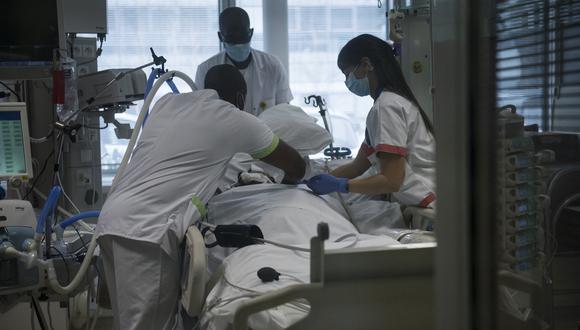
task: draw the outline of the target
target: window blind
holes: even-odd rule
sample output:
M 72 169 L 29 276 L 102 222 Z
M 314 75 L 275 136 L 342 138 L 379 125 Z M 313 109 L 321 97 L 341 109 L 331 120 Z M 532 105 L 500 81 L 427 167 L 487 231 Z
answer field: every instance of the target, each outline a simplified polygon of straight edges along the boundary
M 496 37 L 496 54 L 497 106 L 513 104 L 518 108 L 518 112 L 524 115 L 527 125 L 537 124 L 542 131 L 553 130 L 575 132 L 580 131 L 580 2 L 573 0 L 509 0 L 497 2 L 495 19 Z
M 149 0 L 107 0 L 108 33 L 103 48 L 103 52 L 98 61 L 99 70 L 137 67 L 151 61 L 149 47 L 153 47 L 157 55 L 167 58 L 166 69 L 182 71 L 194 79 L 197 65 L 219 52 L 218 25 L 218 0 L 176 0 L 169 2 Z M 110 185 L 127 146 L 128 140 L 117 139 L 112 126 L 101 131 L 102 181 L 105 186 Z M 143 101 L 139 101 L 125 112 L 116 116 L 120 122 L 134 125 Z M 189 87 L 179 79 L 174 80 L 180 91 L 189 91 Z M 171 90 L 165 86 L 155 96 L 159 98 Z M 145 68 L 146 75 L 150 74 L 150 68 Z

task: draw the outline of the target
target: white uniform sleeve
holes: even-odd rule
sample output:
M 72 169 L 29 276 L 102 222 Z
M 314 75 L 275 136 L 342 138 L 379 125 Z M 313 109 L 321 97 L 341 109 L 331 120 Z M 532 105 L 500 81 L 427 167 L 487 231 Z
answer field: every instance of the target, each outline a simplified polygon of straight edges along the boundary
M 293 98 L 293 96 L 289 86 L 289 81 L 287 73 L 284 67 L 278 59 L 276 59 L 277 73 L 278 78 L 276 84 L 276 97 L 275 104 L 289 103 Z
M 407 154 L 407 145 L 408 127 L 406 115 L 404 108 L 396 102 L 387 102 L 383 99 L 376 103 L 377 110 L 370 113 L 367 123 L 372 123 L 367 127 L 371 143 L 370 147 L 377 152 L 382 152 L 406 156 Z
M 269 127 L 256 117 L 248 113 L 240 111 L 236 111 L 237 117 L 235 119 L 236 127 L 231 130 L 235 147 L 235 152 L 242 152 L 250 154 L 254 159 L 261 159 L 271 154 L 277 147 L 279 143 L 279 138 L 272 132 Z
M 208 71 L 206 63 L 205 62 L 198 65 L 196 72 L 195 81 L 196 87 L 200 90 L 204 89 L 204 82 L 207 71 Z

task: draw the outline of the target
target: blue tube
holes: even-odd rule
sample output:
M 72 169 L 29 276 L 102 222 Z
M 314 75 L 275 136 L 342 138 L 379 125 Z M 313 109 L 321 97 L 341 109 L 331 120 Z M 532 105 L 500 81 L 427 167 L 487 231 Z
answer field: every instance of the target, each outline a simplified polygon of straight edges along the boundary
M 59 226 L 63 229 L 79 220 L 87 218 L 98 218 L 101 212 L 97 211 L 85 211 L 71 217 L 61 222 L 60 222 Z
M 171 89 L 173 93 L 179 94 L 179 91 L 176 86 L 172 79 L 168 80 L 166 82 L 169 86 Z
M 146 87 L 144 95 L 144 99 L 146 99 L 152 88 L 155 81 L 157 77 L 158 69 L 152 69 L 152 70 L 148 78 Z M 166 81 L 166 82 L 172 91 L 174 93 L 179 94 L 179 91 L 172 79 L 171 79 Z M 146 111 L 142 124 L 143 128 L 145 124 L 148 117 L 148 113 L 149 109 L 147 109 L 147 113 Z M 160 74 L 164 73 L 162 72 L 162 70 Z
M 144 94 L 144 99 L 146 99 L 152 88 L 155 80 L 156 80 L 157 76 L 157 70 L 153 68 L 148 78 L 145 91 Z M 146 121 L 148 116 L 148 109 L 147 112 L 145 114 L 144 121 L 143 119 L 142 127 L 144 127 Z
M 52 213 L 55 208 L 59 198 L 62 190 L 61 190 L 60 186 L 54 186 L 51 190 L 42 210 L 37 222 L 36 233 L 41 234 L 43 233 L 46 220 L 51 213 Z
M 153 86 L 155 79 L 156 79 L 157 71 L 156 69 L 152 69 L 152 70 L 148 78 L 145 91 L 144 94 L 144 98 L 148 98 L 147 97 Z

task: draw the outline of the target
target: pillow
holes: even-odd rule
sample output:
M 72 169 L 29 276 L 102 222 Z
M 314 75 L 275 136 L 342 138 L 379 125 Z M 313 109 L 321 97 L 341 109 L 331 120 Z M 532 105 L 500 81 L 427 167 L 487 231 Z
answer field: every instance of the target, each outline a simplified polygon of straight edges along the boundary
M 317 120 L 307 114 L 299 107 L 287 104 L 279 104 L 264 111 L 258 117 L 269 126 L 276 135 L 295 149 L 303 156 L 315 154 L 319 152 L 329 145 L 332 141 L 332 137 L 330 133 L 316 123 Z

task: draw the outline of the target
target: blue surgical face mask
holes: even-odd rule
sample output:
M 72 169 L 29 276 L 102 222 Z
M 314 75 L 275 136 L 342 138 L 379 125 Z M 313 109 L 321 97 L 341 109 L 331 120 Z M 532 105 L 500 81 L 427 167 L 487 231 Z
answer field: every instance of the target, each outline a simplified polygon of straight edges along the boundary
M 367 75 L 363 78 L 359 79 L 354 75 L 354 71 L 358 68 L 358 64 L 353 71 L 349 73 L 345 82 L 346 85 L 349 90 L 356 95 L 361 96 L 361 97 L 370 95 L 370 87 L 368 77 Z
M 236 62 L 242 62 L 246 60 L 250 54 L 251 50 L 250 44 L 249 42 L 244 44 L 237 44 L 225 43 L 224 41 L 224 47 L 227 54 L 230 58 Z

